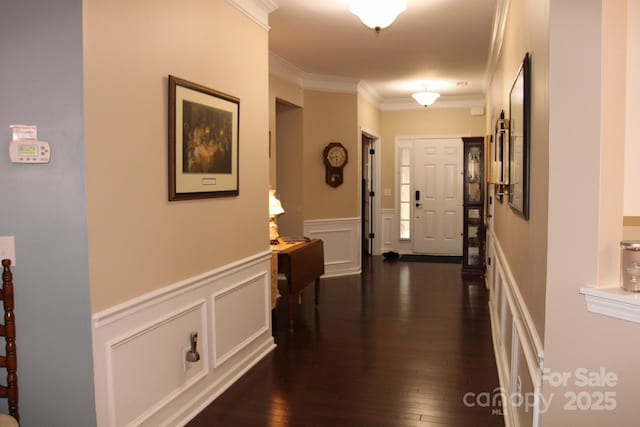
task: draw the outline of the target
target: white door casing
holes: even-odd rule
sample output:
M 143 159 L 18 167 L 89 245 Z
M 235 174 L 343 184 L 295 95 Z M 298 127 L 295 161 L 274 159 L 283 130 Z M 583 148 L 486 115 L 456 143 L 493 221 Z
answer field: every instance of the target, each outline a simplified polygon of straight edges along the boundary
M 462 252 L 462 179 L 463 162 L 462 149 L 462 138 L 434 139 L 421 138 L 414 141 L 414 231 L 414 253 L 461 256 Z

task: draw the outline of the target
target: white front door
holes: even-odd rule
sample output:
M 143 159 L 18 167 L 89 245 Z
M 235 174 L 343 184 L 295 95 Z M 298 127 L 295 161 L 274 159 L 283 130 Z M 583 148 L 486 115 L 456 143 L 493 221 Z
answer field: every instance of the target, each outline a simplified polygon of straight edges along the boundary
M 425 139 L 415 139 L 414 150 L 414 203 L 414 227 L 415 233 L 414 252 L 419 253 L 462 256 L 462 230 L 463 226 L 462 207 L 462 184 L 463 158 L 462 154 L 463 144 L 461 138 L 443 139 Z

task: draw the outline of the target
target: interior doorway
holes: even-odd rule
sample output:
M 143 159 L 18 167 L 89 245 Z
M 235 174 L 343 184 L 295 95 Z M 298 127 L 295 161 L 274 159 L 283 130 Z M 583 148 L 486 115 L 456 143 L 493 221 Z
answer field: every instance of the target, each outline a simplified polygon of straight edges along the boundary
M 363 132 L 362 135 L 362 163 L 361 168 L 362 172 L 361 185 L 361 219 L 362 253 L 365 255 L 372 255 L 374 250 L 375 227 L 374 220 L 375 205 L 374 201 L 375 195 L 374 175 L 375 161 L 375 138 Z

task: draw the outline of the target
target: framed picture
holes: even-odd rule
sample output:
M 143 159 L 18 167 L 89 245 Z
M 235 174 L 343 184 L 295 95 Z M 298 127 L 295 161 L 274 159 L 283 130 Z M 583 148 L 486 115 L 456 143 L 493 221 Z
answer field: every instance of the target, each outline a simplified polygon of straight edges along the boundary
M 529 218 L 529 185 L 530 163 L 530 125 L 531 71 L 530 56 L 527 52 L 519 69 L 510 93 L 509 102 L 510 114 L 509 129 L 509 203 L 512 209 L 527 219 Z
M 237 196 L 239 192 L 239 99 L 203 86 L 169 75 L 169 201 L 229 196 Z

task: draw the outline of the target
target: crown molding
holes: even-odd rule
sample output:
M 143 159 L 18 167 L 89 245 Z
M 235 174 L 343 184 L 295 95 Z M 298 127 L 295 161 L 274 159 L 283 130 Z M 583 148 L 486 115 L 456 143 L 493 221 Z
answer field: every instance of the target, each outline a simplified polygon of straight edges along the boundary
M 269 74 L 292 83 L 306 90 L 314 90 L 330 92 L 347 93 L 359 93 L 361 81 L 357 79 L 345 77 L 307 73 L 285 59 L 270 51 L 269 54 Z M 370 92 L 374 90 L 368 88 Z
M 360 80 L 352 78 L 319 74 L 305 73 L 303 87 L 306 90 L 314 90 L 327 92 L 348 93 L 354 94 L 358 92 L 358 87 Z
M 486 70 L 485 70 L 484 83 L 485 88 L 488 88 L 496 68 L 502 47 L 507 18 L 510 2 L 510 0 L 498 0 L 496 4 L 496 9 L 494 17 L 490 50 L 487 66 Z
M 475 95 L 451 96 L 443 95 L 433 104 L 425 108 L 432 109 L 463 108 L 485 108 L 485 99 L 484 95 Z M 422 110 L 426 109 L 411 98 L 398 98 L 396 99 L 388 99 L 381 102 L 379 107 L 383 111 L 418 110 Z
M 300 87 L 304 87 L 304 77 L 305 73 L 300 69 L 291 63 L 281 57 L 270 51 L 269 52 L 269 74 L 294 84 Z
M 255 22 L 264 28 L 268 31 L 270 28 L 268 22 L 268 15 L 279 7 L 271 0 L 225 0 L 230 4 L 235 7 Z
M 374 88 L 373 88 L 365 81 L 363 80 L 358 83 L 358 94 L 366 100 L 372 104 L 373 104 L 378 108 L 380 108 L 381 103 L 383 100 Z
M 356 93 L 383 111 L 416 110 L 425 108 L 418 104 L 412 97 L 392 99 L 383 99 L 366 81 L 353 78 L 319 74 L 307 73 L 278 55 L 269 51 L 269 71 L 271 75 L 292 83 L 306 90 L 340 93 Z M 428 109 L 451 108 L 485 108 L 485 95 L 449 96 L 443 95 Z

